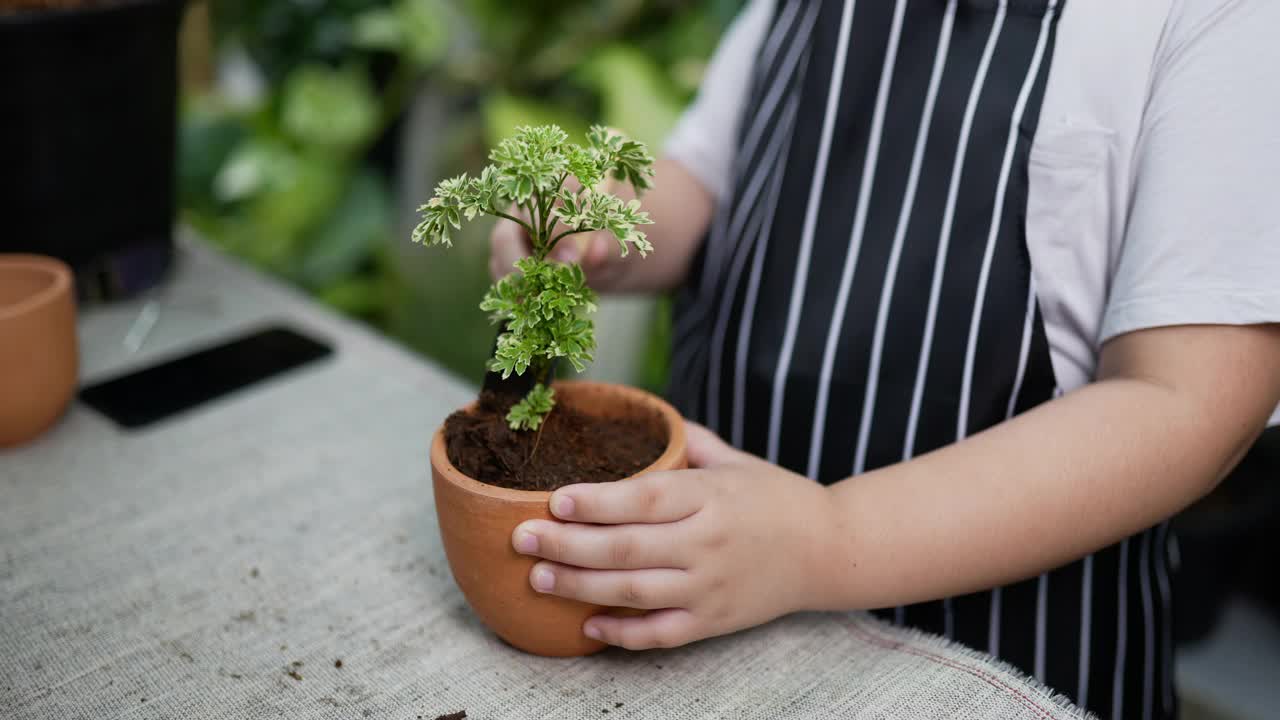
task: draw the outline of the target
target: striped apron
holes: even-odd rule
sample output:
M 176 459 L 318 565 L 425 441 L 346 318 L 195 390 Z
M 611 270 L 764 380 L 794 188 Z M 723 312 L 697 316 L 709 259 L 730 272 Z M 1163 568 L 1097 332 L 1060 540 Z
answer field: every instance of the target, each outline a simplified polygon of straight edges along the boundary
M 721 206 L 677 305 L 671 396 L 688 417 L 702 421 L 734 445 L 827 484 L 948 445 L 1052 398 L 1059 393 L 1030 270 L 1025 228 L 1029 156 L 1053 55 L 1058 20 L 1066 0 L 780 0 L 758 54 L 738 139 L 730 196 Z M 877 611 L 890 620 L 945 636 L 1003 659 L 1105 718 L 1175 718 L 1167 523 L 1033 579 L 979 593 Z

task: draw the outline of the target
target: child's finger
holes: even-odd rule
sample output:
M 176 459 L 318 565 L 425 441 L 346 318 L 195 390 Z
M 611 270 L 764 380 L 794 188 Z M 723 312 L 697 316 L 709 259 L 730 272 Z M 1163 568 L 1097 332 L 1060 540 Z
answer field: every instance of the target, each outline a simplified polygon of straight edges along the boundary
M 637 617 L 616 617 L 605 615 L 598 615 L 589 619 L 584 625 L 584 634 L 608 644 L 634 650 L 677 647 L 699 639 L 696 617 L 688 609 L 670 608 L 647 613 Z
M 519 525 L 513 533 L 512 543 L 517 552 L 581 568 L 625 570 L 629 569 L 666 568 L 682 569 L 686 566 L 670 527 L 663 525 L 604 526 L 536 520 L 530 520 Z
M 626 607 L 640 609 L 654 609 L 684 606 L 690 601 L 690 582 L 686 571 L 671 569 L 618 570 L 591 570 L 547 562 L 538 562 L 530 572 L 530 583 L 535 591 L 608 607 Z
M 603 524 L 648 523 L 667 523 L 679 521 L 695 513 L 701 508 L 704 495 L 698 470 L 679 470 L 648 473 L 622 482 L 577 484 L 554 491 L 550 501 L 550 511 L 559 519 L 579 522 Z
M 709 468 L 732 461 L 738 457 L 739 452 L 725 442 L 717 435 L 702 425 L 691 421 L 685 421 L 687 453 L 690 465 L 696 468 Z

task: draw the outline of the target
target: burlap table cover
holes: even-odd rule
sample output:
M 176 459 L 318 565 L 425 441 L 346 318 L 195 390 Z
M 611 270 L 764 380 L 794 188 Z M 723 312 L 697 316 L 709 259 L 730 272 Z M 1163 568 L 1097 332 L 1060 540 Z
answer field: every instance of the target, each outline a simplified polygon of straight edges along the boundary
M 139 353 L 124 345 L 142 302 L 86 312 L 81 324 L 83 376 L 95 379 L 278 318 L 333 340 L 340 351 L 331 360 L 141 433 L 124 433 L 85 407 L 75 406 L 57 429 L 32 446 L 0 455 L 0 718 L 35 718 L 425 718 L 465 710 L 470 718 L 809 718 L 1033 719 L 1076 718 L 1084 714 L 980 655 L 876 622 L 864 614 L 794 616 L 746 633 L 671 651 L 605 654 L 571 661 L 534 658 L 504 646 L 477 623 L 449 576 L 437 532 L 429 483 L 427 438 L 448 411 L 468 400 L 471 389 L 390 344 L 188 240 L 177 280 L 156 299 L 161 313 Z

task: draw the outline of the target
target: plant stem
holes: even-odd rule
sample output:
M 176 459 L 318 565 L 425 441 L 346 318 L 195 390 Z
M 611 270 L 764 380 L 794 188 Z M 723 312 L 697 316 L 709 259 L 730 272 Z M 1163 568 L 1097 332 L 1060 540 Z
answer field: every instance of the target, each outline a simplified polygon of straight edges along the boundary
M 542 432 L 549 420 L 550 416 L 554 411 L 554 403 L 551 409 L 543 418 L 538 428 L 534 444 L 529 455 L 520 468 L 520 473 L 523 473 L 524 468 L 533 460 L 539 445 Z M 539 383 L 545 386 L 549 383 L 552 367 L 552 363 L 549 361 L 535 370 Z
M 554 249 L 560 240 L 567 236 L 592 231 L 589 227 L 585 229 L 570 230 L 564 232 L 557 236 L 549 243 L 548 252 Z
M 546 258 L 547 251 L 543 238 L 539 236 L 539 222 L 536 203 L 533 197 L 525 203 L 518 203 L 518 207 L 525 211 L 529 218 L 529 223 L 520 222 L 529 234 L 532 256 L 540 261 Z
M 521 473 L 527 467 L 534 457 L 539 446 L 542 432 L 548 423 L 551 414 L 554 410 L 554 406 L 543 419 L 539 426 L 538 430 L 535 437 L 535 442 L 528 457 L 521 467 Z
M 554 206 L 556 198 L 553 194 L 548 197 L 543 199 L 544 203 L 542 207 L 542 230 L 544 243 L 550 238 L 551 232 L 554 226 L 554 216 L 551 211 Z
M 534 232 L 533 228 L 526 222 L 516 217 L 500 211 L 491 211 L 493 215 L 513 221 L 525 228 L 528 233 L 532 236 Z
M 547 256 L 547 207 L 543 203 L 543 196 L 540 192 L 535 190 L 532 199 L 532 203 L 539 212 L 531 216 L 534 221 L 534 227 L 538 228 L 538 234 L 530 239 L 534 242 L 535 249 L 540 249 L 544 251 L 540 258 Z
M 556 220 L 552 212 L 558 199 L 554 194 L 549 200 L 547 211 L 547 223 L 545 227 L 545 237 L 550 237 L 555 226 Z M 555 187 L 558 189 L 563 189 L 564 184 L 569 174 L 566 170 L 558 179 Z M 554 243 L 550 243 L 548 253 L 554 247 Z

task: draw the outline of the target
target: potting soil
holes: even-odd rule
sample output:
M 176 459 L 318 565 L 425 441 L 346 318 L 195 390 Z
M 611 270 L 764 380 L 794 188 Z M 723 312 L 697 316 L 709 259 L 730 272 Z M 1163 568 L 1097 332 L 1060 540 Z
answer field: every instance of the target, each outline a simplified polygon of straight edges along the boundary
M 457 411 L 445 421 L 445 438 L 449 461 L 465 474 L 482 482 L 510 489 L 548 491 L 572 484 L 616 481 L 633 475 L 654 462 L 665 449 L 666 441 L 658 416 L 618 419 L 593 417 L 563 403 L 556 406 L 538 431 L 512 431 L 504 418 L 514 400 L 485 390 L 473 412 Z

